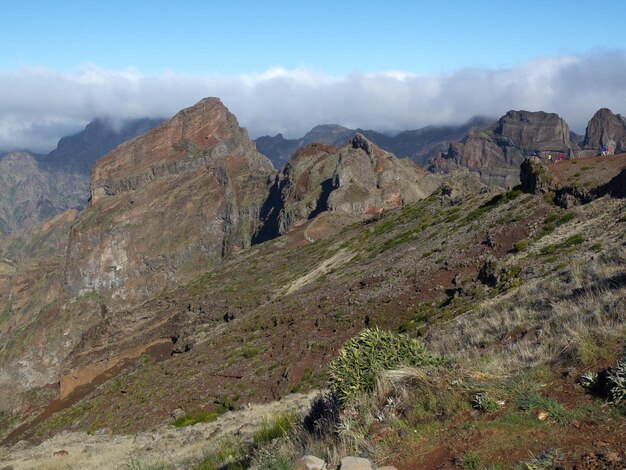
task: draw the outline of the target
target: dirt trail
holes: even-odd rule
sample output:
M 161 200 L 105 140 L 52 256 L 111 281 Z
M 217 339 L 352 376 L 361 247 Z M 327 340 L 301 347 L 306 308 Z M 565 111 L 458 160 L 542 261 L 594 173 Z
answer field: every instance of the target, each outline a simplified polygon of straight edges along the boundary
M 0 469 L 7 467 L 16 470 L 94 469 L 109 470 L 118 469 L 132 460 L 146 464 L 159 462 L 176 465 L 185 468 L 184 463 L 193 460 L 199 460 L 211 445 L 216 443 L 220 438 L 235 434 L 242 437 L 250 437 L 260 426 L 264 420 L 282 413 L 306 411 L 312 399 L 317 392 L 307 394 L 291 394 L 279 401 L 261 405 L 252 405 L 241 410 L 227 413 L 211 423 L 202 423 L 181 428 L 165 425 L 153 432 L 140 433 L 134 436 L 112 435 L 104 429 L 91 435 L 83 432 L 63 432 L 47 440 L 36 446 L 30 447 L 22 441 L 11 448 L 0 448 Z

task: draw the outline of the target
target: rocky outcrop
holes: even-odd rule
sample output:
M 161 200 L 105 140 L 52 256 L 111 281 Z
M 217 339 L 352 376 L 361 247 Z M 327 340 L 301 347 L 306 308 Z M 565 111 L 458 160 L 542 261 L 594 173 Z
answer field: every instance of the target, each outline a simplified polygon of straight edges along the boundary
M 355 216 L 371 215 L 425 198 L 435 189 L 438 180 L 408 160 L 401 160 L 379 148 L 361 134 L 356 134 L 347 145 L 341 148 L 326 145 L 314 144 L 299 150 L 285 167 L 276 177 L 268 202 L 264 207 L 264 226 L 259 235 L 259 242 L 285 233 L 298 223 L 315 218 L 319 214 L 327 211 Z
M 592 153 L 597 155 L 601 151 L 603 147 L 611 147 L 611 153 L 620 153 L 626 151 L 626 119 L 619 114 L 615 115 L 608 108 L 603 108 L 598 110 L 589 122 L 587 126 L 584 140 L 582 144 L 583 149 L 593 151 Z
M 549 164 L 545 164 L 535 156 L 525 159 L 520 168 L 521 187 L 524 192 L 535 194 L 554 193 L 554 202 L 561 207 L 568 208 L 575 205 L 586 204 L 598 198 L 608 195 L 615 198 L 621 198 L 626 197 L 626 154 L 622 154 L 604 158 L 590 157 L 583 157 L 575 160 Z
M 474 131 L 469 133 L 461 143 L 454 142 L 450 144 L 447 153 L 438 155 L 431 166 L 431 171 L 448 173 L 457 168 L 464 167 L 479 174 L 483 182 L 509 187 L 519 184 L 519 168 L 526 157 L 535 155 L 562 154 L 568 157 L 574 157 L 578 149 L 577 145 L 571 142 L 569 127 L 562 118 L 552 113 L 520 111 L 510 111 L 494 125 L 482 131 Z
M 520 178 L 522 190 L 527 193 L 534 194 L 543 194 L 556 189 L 555 178 L 547 169 L 543 164 L 539 158 L 533 156 L 525 159 L 520 167 Z
M 108 294 L 124 304 L 132 304 L 173 286 L 223 257 L 233 254 L 249 246 L 259 223 L 259 211 L 266 197 L 269 179 L 273 174 L 273 169 L 268 159 L 257 152 L 254 145 L 235 118 L 218 99 L 208 98 L 183 111 L 153 130 L 121 145 L 96 163 L 91 180 L 91 204 L 72 229 L 66 259 L 66 283 L 72 296 L 94 291 Z

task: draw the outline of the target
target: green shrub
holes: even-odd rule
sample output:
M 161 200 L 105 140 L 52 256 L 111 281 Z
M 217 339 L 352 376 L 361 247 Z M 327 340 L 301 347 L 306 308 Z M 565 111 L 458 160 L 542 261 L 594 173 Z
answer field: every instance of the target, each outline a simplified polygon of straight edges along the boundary
M 228 438 L 212 444 L 212 450 L 205 453 L 201 463 L 194 467 L 194 470 L 243 470 L 249 467 L 248 463 L 249 459 L 246 449 L 241 443 L 236 441 L 232 438 Z
M 466 451 L 463 455 L 460 461 L 460 465 L 461 469 L 466 470 L 479 470 L 483 468 L 480 457 L 475 453 L 471 451 Z
M 142 463 L 141 461 L 134 459 L 130 459 L 132 460 L 122 467 L 123 470 L 167 470 L 170 468 L 167 464 L 162 462 L 150 463 Z
M 551 213 L 544 219 L 544 223 L 546 224 L 555 222 L 558 218 L 557 214 L 555 213 Z
M 534 457 L 530 460 L 518 466 L 522 470 L 546 470 L 556 468 L 562 468 L 557 464 L 564 459 L 564 455 L 558 448 L 553 450 L 549 450 L 536 457 Z
M 489 396 L 488 392 L 482 392 L 475 395 L 472 400 L 472 404 L 473 408 L 481 411 L 490 412 L 494 412 L 498 410 L 499 406 L 497 402 Z
M 264 420 L 260 429 L 253 434 L 253 440 L 255 444 L 262 444 L 270 442 L 273 440 L 284 436 L 294 428 L 295 422 L 295 417 L 291 414 L 283 414 L 276 417 L 271 421 L 266 419 Z
M 578 381 L 580 385 L 584 388 L 588 390 L 592 390 L 598 387 L 599 381 L 599 376 L 598 372 L 591 371 L 584 374 L 580 377 Z
M 566 241 L 561 244 L 562 247 L 565 248 L 578 245 L 583 243 L 585 241 L 584 237 L 580 234 L 576 234 L 567 238 Z
M 173 425 L 176 427 L 182 427 L 196 424 L 202 422 L 209 422 L 214 420 L 218 418 L 220 414 L 218 413 L 209 413 L 205 411 L 201 410 L 194 410 L 188 411 L 185 415 L 178 418 L 174 421 Z
M 576 218 L 576 214 L 572 212 L 567 212 L 558 220 L 558 224 L 561 225 L 566 223 Z
M 545 223 L 542 229 L 542 234 L 545 235 L 546 235 L 553 232 L 556 228 L 554 224 L 552 223 Z
M 520 252 L 524 251 L 528 248 L 529 244 L 528 240 L 526 239 L 524 239 L 519 241 L 514 244 L 514 248 L 516 252 Z
M 329 364 L 329 387 L 344 402 L 349 401 L 359 394 L 373 390 L 377 376 L 382 370 L 390 370 L 405 366 L 419 366 L 440 364 L 444 361 L 435 358 L 428 353 L 422 343 L 404 334 L 390 332 L 376 329 L 364 329 L 360 334 L 348 341 L 341 350 L 338 357 Z

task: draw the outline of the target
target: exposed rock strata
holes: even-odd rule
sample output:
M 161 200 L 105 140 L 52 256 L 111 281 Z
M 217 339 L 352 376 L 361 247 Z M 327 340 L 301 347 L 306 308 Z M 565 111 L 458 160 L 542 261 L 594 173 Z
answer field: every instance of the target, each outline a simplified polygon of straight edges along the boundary
M 598 110 L 589 122 L 586 131 L 584 140 L 582 144 L 583 149 L 590 150 L 594 150 L 593 154 L 597 154 L 601 151 L 603 147 L 611 147 L 611 152 L 618 153 L 626 151 L 626 119 L 619 114 L 615 115 L 608 108 L 603 108 Z
M 424 171 L 408 160 L 401 160 L 379 148 L 361 134 L 357 134 L 342 149 L 326 145 L 314 144 L 300 149 L 277 176 L 264 209 L 265 226 L 258 238 L 266 239 L 285 233 L 298 223 L 312 219 L 321 213 L 327 211 L 351 215 L 371 215 L 425 198 L 436 188 L 438 179 Z
M 266 198 L 268 178 L 273 175 L 272 163 L 256 151 L 245 130 L 239 127 L 236 119 L 218 99 L 206 99 L 180 112 L 170 120 L 149 132 L 120 146 L 97 162 L 92 174 L 91 191 L 91 205 L 72 229 L 66 260 L 66 282 L 72 296 L 94 291 L 105 292 L 124 304 L 133 304 L 174 285 L 218 260 L 250 246 L 252 236 L 258 226 L 260 206 Z

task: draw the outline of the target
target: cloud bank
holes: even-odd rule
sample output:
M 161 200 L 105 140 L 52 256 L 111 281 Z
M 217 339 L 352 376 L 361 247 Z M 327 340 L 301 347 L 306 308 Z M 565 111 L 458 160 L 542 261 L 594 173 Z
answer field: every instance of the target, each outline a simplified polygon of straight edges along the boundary
M 601 107 L 609 107 L 615 112 L 626 112 L 626 51 L 596 51 L 587 55 L 538 58 L 509 68 L 495 70 L 466 68 L 448 74 L 424 76 L 401 71 L 388 71 L 371 74 L 356 71 L 347 76 L 337 77 L 304 68 L 289 70 L 274 68 L 263 73 L 237 76 L 211 75 L 191 76 L 169 72 L 158 75 L 145 75 L 134 69 L 108 70 L 88 65 L 71 74 L 44 68 L 34 68 L 13 72 L 0 72 L 0 149 L 28 148 L 40 152 L 52 150 L 60 137 L 76 132 L 95 117 L 118 119 L 145 117 L 167 117 L 207 96 L 219 96 L 253 137 L 281 132 L 287 137 L 299 137 L 315 125 L 325 123 L 387 131 L 414 129 L 427 125 L 461 123 L 476 115 L 497 117 L 512 109 L 541 110 L 558 113 L 567 120 L 573 130 L 582 132 L 593 113 Z

